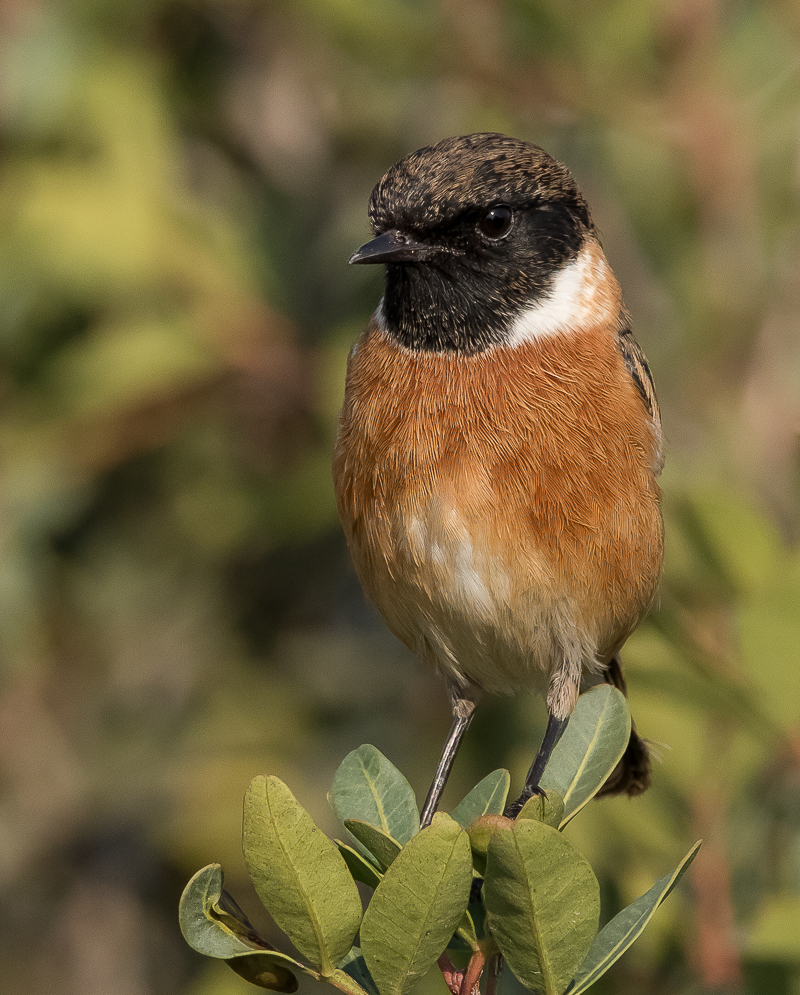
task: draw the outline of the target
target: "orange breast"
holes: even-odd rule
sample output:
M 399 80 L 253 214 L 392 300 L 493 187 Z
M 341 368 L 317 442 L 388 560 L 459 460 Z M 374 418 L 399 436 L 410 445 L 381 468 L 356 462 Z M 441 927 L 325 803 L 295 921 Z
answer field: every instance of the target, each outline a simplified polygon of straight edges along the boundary
M 610 658 L 637 624 L 653 600 L 662 561 L 660 494 L 653 469 L 657 444 L 651 423 L 607 326 L 547 338 L 512 349 L 493 349 L 469 358 L 445 354 L 411 353 L 396 346 L 372 324 L 361 338 L 348 366 L 346 394 L 334 462 L 334 476 L 340 515 L 360 580 L 397 635 L 455 680 L 498 691 L 531 684 L 545 686 L 564 641 L 579 640 L 585 667 Z

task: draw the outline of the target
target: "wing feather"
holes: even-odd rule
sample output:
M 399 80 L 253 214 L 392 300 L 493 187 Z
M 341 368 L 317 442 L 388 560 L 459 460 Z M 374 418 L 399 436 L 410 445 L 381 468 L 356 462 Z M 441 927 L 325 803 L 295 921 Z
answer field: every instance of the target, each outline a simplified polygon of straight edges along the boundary
M 655 468 L 658 474 L 663 469 L 664 461 L 661 418 L 656 392 L 650 368 L 644 353 L 629 327 L 625 327 L 618 333 L 617 343 L 628 371 L 652 420 L 654 433 L 657 441 Z

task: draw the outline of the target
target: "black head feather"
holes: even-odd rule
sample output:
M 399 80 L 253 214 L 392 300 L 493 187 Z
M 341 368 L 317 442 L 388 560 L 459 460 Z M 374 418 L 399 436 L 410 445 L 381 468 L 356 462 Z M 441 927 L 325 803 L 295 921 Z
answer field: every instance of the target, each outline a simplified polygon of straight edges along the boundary
M 408 348 L 472 353 L 499 343 L 517 315 L 547 296 L 555 273 L 578 255 L 588 234 L 595 234 L 588 206 L 569 171 L 539 147 L 498 134 L 483 133 L 446 139 L 417 151 L 390 168 L 374 189 L 368 210 L 376 237 L 392 231 L 399 242 L 421 248 L 375 259 L 356 253 L 353 262 L 387 261 L 383 315 L 387 332 Z M 506 216 L 502 208 L 510 210 L 510 227 L 503 233 L 502 222 Z M 499 207 L 502 211 L 487 220 L 488 213 Z

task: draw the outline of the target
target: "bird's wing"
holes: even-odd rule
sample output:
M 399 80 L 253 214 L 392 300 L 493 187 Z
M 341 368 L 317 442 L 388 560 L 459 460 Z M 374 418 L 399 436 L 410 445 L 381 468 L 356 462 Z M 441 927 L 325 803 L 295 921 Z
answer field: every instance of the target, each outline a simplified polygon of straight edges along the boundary
M 662 442 L 661 416 L 652 375 L 646 358 L 642 349 L 634 337 L 630 328 L 625 327 L 618 333 L 617 343 L 628 371 L 638 391 L 652 420 L 654 432 L 658 445 L 656 470 L 660 473 L 664 462 Z

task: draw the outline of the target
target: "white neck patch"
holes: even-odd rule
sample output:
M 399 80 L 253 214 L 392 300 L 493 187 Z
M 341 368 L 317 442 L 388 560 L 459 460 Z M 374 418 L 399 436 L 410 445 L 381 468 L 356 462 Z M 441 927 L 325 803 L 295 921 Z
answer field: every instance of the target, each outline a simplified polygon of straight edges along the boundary
M 616 281 L 602 253 L 596 245 L 589 245 L 572 261 L 560 269 L 555 276 L 548 296 L 520 314 L 510 327 L 506 344 L 513 347 L 563 333 L 574 332 L 614 317 L 620 303 L 615 288 Z

